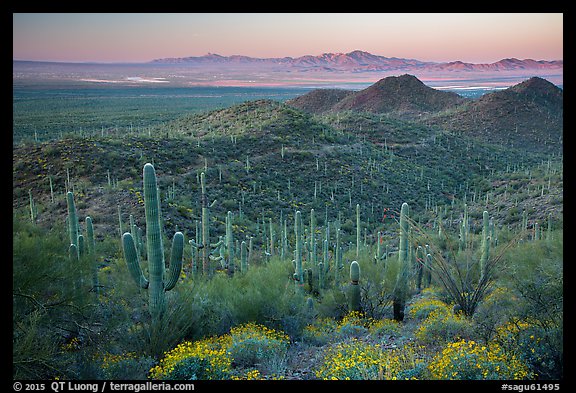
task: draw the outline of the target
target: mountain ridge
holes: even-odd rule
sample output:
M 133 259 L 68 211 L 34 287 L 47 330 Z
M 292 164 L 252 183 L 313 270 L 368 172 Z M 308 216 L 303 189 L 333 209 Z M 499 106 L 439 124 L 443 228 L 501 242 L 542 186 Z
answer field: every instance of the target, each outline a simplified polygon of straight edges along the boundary
M 305 69 L 320 67 L 326 70 L 359 72 L 366 71 L 413 70 L 448 71 L 496 71 L 542 69 L 563 69 L 563 60 L 544 60 L 505 58 L 493 63 L 471 63 L 458 60 L 447 62 L 435 62 L 412 59 L 382 56 L 359 50 L 355 50 L 347 53 L 325 53 L 318 55 L 307 55 L 296 57 L 289 57 L 263 58 L 238 55 L 224 56 L 212 53 L 201 56 L 174 57 L 154 59 L 148 63 L 154 64 L 225 65 L 267 65 L 279 67 L 291 67 Z

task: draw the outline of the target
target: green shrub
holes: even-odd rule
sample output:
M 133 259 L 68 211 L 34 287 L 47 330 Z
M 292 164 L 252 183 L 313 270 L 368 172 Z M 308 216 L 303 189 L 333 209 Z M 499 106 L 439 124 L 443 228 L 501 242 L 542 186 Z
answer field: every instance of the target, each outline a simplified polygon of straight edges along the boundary
M 451 311 L 444 308 L 437 308 L 429 314 L 427 318 L 421 323 L 415 333 L 417 340 L 426 345 L 439 345 L 460 338 L 469 338 L 473 332 L 473 325 L 467 318 L 460 313 L 454 315 Z
M 150 370 L 149 378 L 161 380 L 187 380 L 191 379 L 202 380 L 218 380 L 227 379 L 231 368 L 231 361 L 227 349 L 226 341 L 230 338 L 225 337 L 213 337 L 193 342 L 189 341 L 185 341 L 166 353 L 157 365 Z
M 313 323 L 306 326 L 303 331 L 302 338 L 304 341 L 312 345 L 322 346 L 326 344 L 333 339 L 333 336 L 336 330 L 338 325 L 334 319 L 329 317 L 319 318 L 315 319 Z
M 139 356 L 133 352 L 118 355 L 110 354 L 105 354 L 102 359 L 101 366 L 103 378 L 109 380 L 135 380 L 146 379 L 147 371 L 154 365 L 155 361 L 151 357 L 145 356 Z
M 434 357 L 428 366 L 432 379 L 453 380 L 507 380 L 530 379 L 532 375 L 527 365 L 516 356 L 505 352 L 498 344 L 493 343 L 486 345 L 463 339 L 453 342 L 447 343 L 443 350 Z
M 256 366 L 259 370 L 277 373 L 278 371 L 282 371 L 285 366 L 285 359 L 289 341 L 288 335 L 255 323 L 248 323 L 232 328 L 229 334 L 231 339 L 228 350 L 234 364 L 241 367 L 247 367 Z

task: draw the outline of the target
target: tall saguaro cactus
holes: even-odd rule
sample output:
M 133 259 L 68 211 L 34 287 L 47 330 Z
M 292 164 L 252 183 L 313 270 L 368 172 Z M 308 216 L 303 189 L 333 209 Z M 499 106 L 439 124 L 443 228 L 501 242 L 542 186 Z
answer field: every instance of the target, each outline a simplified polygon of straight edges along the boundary
M 96 263 L 95 246 L 94 233 L 92 220 L 90 216 L 85 217 L 87 240 L 87 254 L 89 254 L 92 274 L 93 292 L 94 290 L 95 294 L 96 299 L 98 299 L 100 294 L 99 288 L 98 271 L 98 267 Z
M 228 210 L 226 218 L 226 246 L 228 253 L 228 270 L 231 275 L 234 271 L 234 243 L 232 225 L 232 212 Z
M 303 287 L 304 283 L 304 277 L 302 267 L 302 250 L 303 246 L 302 241 L 302 223 L 301 212 L 297 210 L 295 217 L 295 273 L 294 277 L 297 290 L 301 291 Z
M 409 226 L 408 220 L 409 216 L 409 207 L 407 203 L 403 203 L 401 208 L 400 219 L 400 233 L 399 248 L 398 252 L 399 256 L 398 261 L 398 272 L 396 284 L 393 295 L 393 309 L 394 319 L 398 321 L 402 321 L 404 317 L 404 310 L 406 299 L 408 295 L 408 283 L 409 261 L 408 257 L 409 249 L 409 242 L 408 238 Z
M 78 222 L 75 205 L 74 196 L 72 192 L 68 190 L 67 195 L 68 220 L 68 225 L 70 244 L 74 244 L 74 245 L 78 246 Z
M 209 210 L 207 197 L 206 192 L 206 185 L 205 174 L 203 171 L 200 176 L 201 180 L 201 195 L 202 217 L 202 241 L 204 246 L 202 249 L 202 263 L 203 273 L 208 276 L 209 273 L 209 254 L 208 245 L 210 244 L 209 229 Z
M 129 271 L 135 282 L 142 288 L 148 289 L 149 295 L 149 311 L 154 321 L 160 320 L 165 311 L 165 292 L 174 288 L 181 273 L 184 238 L 182 232 L 176 232 L 173 238 L 170 264 L 167 278 L 165 275 L 165 262 L 160 221 L 159 196 L 155 170 L 151 163 L 146 163 L 143 170 L 144 184 L 144 196 L 146 223 L 147 253 L 149 269 L 149 280 L 145 278 L 141 269 L 137 249 L 131 233 L 127 232 L 123 234 L 122 239 L 124 253 Z
M 490 239 L 489 214 L 487 211 L 483 211 L 483 219 L 482 240 L 481 247 L 480 270 L 480 274 L 483 278 L 486 274 L 486 270 L 489 257 L 490 243 Z

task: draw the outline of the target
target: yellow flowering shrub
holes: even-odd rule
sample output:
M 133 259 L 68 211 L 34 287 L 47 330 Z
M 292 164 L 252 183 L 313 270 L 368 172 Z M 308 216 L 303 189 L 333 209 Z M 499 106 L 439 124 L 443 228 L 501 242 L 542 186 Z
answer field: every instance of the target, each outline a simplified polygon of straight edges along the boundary
M 450 313 L 452 308 L 447 304 L 439 299 L 431 298 L 421 298 L 416 301 L 407 307 L 407 316 L 414 319 L 421 320 L 425 319 L 429 316 L 431 312 L 437 310 L 441 310 L 440 312 Z
M 387 352 L 386 367 L 383 375 L 383 379 L 390 380 L 403 380 L 424 379 L 428 379 L 428 375 L 427 366 L 429 357 L 427 347 L 413 343 L 407 343 L 401 348 L 396 348 Z
M 371 319 L 368 324 L 368 330 L 371 335 L 378 337 L 384 335 L 397 336 L 401 335 L 402 324 L 396 320 L 390 319 L 381 319 L 377 320 L 375 319 Z
M 185 341 L 166 353 L 157 365 L 150 370 L 149 377 L 153 379 L 188 379 L 211 380 L 227 379 L 231 377 L 232 362 L 238 366 L 255 366 L 269 368 L 284 358 L 289 342 L 289 337 L 283 333 L 252 322 L 232 328 L 229 333 L 218 337 L 211 337 L 196 341 Z M 249 375 L 253 378 L 257 375 L 253 372 Z
M 230 340 L 228 351 L 235 364 L 242 366 L 253 366 L 257 365 L 265 369 L 272 369 L 280 367 L 286 354 L 289 343 L 289 338 L 285 333 L 251 322 L 231 329 L 229 334 Z
M 353 338 L 351 341 L 340 343 L 328 349 L 325 353 L 323 363 L 316 371 L 316 376 L 321 379 L 330 380 L 361 380 L 380 379 L 386 366 L 386 359 L 379 344 L 371 345 Z
M 428 366 L 432 379 L 453 380 L 500 380 L 504 379 L 513 380 L 519 380 L 532 378 L 529 368 L 517 357 L 504 351 L 497 343 L 492 343 L 484 345 L 471 340 L 469 341 L 463 339 L 458 341 L 446 344 L 443 350 L 434 357 Z
M 454 314 L 444 308 L 438 308 L 430 312 L 425 320 L 419 326 L 415 333 L 416 338 L 423 344 L 433 345 L 445 343 L 461 338 L 467 338 L 471 336 L 473 329 L 472 322 L 460 313 Z
M 226 379 L 231 367 L 231 360 L 228 353 L 226 344 L 229 340 L 229 336 L 213 337 L 197 341 L 185 341 L 180 344 L 170 351 L 165 353 L 164 357 L 160 360 L 159 364 L 152 368 L 149 375 L 150 379 L 169 380 L 190 379 L 203 380 Z
M 429 356 L 425 348 L 409 342 L 401 348 L 387 349 L 378 344 L 371 344 L 354 338 L 349 341 L 338 343 L 325 351 L 323 361 L 315 373 L 318 378 L 326 380 L 387 380 L 410 379 L 426 379 L 428 372 L 426 368 Z
M 310 344 L 315 345 L 323 345 L 329 342 L 332 338 L 334 333 L 338 327 L 336 321 L 331 318 L 328 317 L 324 318 L 319 318 L 315 320 L 312 324 L 306 326 L 303 330 L 303 340 Z

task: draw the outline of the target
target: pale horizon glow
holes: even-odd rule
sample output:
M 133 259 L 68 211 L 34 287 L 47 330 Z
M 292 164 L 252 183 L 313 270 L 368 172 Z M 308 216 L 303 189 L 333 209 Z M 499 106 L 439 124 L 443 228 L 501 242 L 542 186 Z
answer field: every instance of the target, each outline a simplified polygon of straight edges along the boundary
M 346 53 L 356 50 L 365 51 L 376 55 L 438 62 L 459 61 L 474 63 L 493 63 L 505 58 L 544 60 L 563 60 L 563 13 L 481 13 L 417 14 L 375 13 L 371 14 L 351 13 L 276 13 L 154 14 L 131 14 L 15 13 L 13 17 L 13 60 L 73 62 L 130 63 L 147 62 L 158 58 L 200 56 L 212 52 L 223 56 L 240 55 L 263 58 L 320 55 L 324 53 Z

